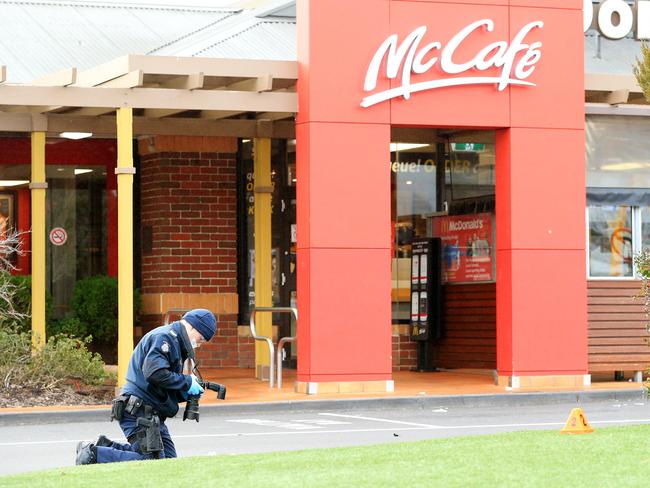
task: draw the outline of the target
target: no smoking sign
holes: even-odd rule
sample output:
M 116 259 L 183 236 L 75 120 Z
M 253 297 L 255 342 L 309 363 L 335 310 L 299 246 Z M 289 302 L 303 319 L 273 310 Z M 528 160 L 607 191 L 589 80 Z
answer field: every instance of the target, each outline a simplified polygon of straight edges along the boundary
M 52 229 L 49 235 L 50 241 L 53 245 L 60 246 L 66 243 L 68 237 L 66 232 L 62 227 L 57 227 Z

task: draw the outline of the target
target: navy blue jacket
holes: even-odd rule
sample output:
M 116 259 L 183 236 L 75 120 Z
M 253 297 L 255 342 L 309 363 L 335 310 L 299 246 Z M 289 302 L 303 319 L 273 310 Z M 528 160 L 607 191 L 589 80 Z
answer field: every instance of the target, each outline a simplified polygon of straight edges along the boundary
M 145 335 L 134 350 L 128 368 L 125 385 L 122 389 L 122 393 L 134 395 L 142 399 L 163 417 L 174 417 L 179 409 L 178 403 L 187 400 L 183 394 L 191 387 L 191 376 L 181 374 L 184 362 L 188 356 L 181 338 L 183 325 L 179 322 L 174 322 L 169 325 L 156 328 Z

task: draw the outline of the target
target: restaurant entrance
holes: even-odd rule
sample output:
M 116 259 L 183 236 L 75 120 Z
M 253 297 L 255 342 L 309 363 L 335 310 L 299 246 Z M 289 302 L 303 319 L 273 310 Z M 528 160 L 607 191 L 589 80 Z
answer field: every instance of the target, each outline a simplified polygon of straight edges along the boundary
M 439 129 L 392 129 L 390 170 L 391 174 L 391 286 L 393 335 L 399 338 L 393 357 L 393 367 L 397 370 L 433 370 L 437 368 L 481 368 L 494 369 L 496 365 L 495 254 L 494 249 L 495 211 L 495 131 Z M 473 298 L 477 292 L 481 298 L 477 301 Z

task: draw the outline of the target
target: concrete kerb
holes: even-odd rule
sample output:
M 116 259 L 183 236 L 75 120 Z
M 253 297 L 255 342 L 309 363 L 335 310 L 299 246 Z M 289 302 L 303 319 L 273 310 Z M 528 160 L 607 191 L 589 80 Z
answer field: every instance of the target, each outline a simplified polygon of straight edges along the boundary
M 617 402 L 647 401 L 648 396 L 645 388 L 638 389 L 527 393 L 426 396 L 367 398 L 322 400 L 286 401 L 259 403 L 205 404 L 200 406 L 200 417 L 208 417 L 230 415 L 293 412 L 362 411 L 407 408 L 411 410 L 445 407 L 512 407 L 551 404 L 582 404 L 592 402 L 619 401 Z M 0 426 L 32 425 L 58 423 L 109 421 L 111 411 L 107 408 L 91 409 L 67 409 L 63 406 L 61 410 L 41 410 L 26 412 L 0 412 Z

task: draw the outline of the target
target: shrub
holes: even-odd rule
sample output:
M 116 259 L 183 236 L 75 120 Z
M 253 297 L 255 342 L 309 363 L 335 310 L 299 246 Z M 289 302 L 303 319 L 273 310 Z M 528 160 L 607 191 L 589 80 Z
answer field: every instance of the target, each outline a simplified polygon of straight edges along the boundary
M 62 335 L 58 335 L 49 339 L 44 349 L 32 359 L 32 375 L 39 379 L 40 384 L 46 387 L 53 386 L 67 379 L 74 379 L 89 385 L 100 385 L 104 382 L 106 375 L 103 362 L 100 355 L 89 352 L 86 346 L 89 340 L 82 341 Z
M 48 337 L 59 335 L 64 335 L 79 338 L 85 338 L 91 335 L 90 334 L 87 325 L 78 318 L 76 317 L 69 317 L 47 323 L 47 333 Z
M 118 290 L 117 279 L 102 275 L 98 275 L 80 280 L 75 284 L 71 304 L 75 318 L 79 320 L 86 328 L 86 333 L 101 342 L 114 342 L 117 336 L 118 300 Z M 134 292 L 134 311 L 136 317 L 140 308 L 140 296 L 137 288 Z
M 644 309 L 646 317 L 646 327 L 650 332 L 650 252 L 644 249 L 634 257 L 634 262 L 638 276 L 641 278 L 642 284 L 640 298 L 642 298 L 644 302 Z
M 107 374 L 104 369 L 104 364 L 99 355 L 90 353 L 86 347 L 87 342 L 61 335 L 50 338 L 42 350 L 32 354 L 30 334 L 0 328 L 0 376 L 4 387 L 17 386 L 41 388 L 48 389 L 56 386 L 68 380 L 73 379 L 88 385 L 100 385 L 105 381 Z

